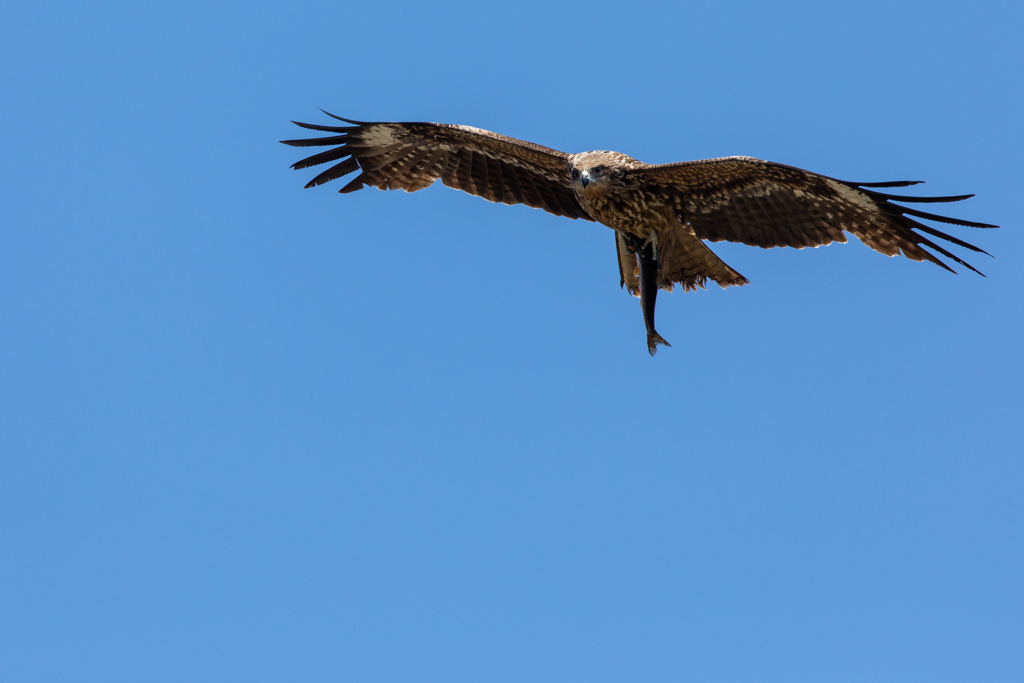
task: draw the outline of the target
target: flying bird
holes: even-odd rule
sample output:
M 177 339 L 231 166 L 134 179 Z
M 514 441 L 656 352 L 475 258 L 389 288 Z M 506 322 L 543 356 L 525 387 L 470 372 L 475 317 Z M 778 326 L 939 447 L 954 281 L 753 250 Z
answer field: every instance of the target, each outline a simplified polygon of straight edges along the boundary
M 296 170 L 328 163 L 334 164 L 305 184 L 308 189 L 361 170 L 340 192 L 353 192 L 365 186 L 413 192 L 424 189 L 440 178 L 445 185 L 498 203 L 527 205 L 563 217 L 599 222 L 615 231 L 620 284 L 640 299 L 650 355 L 655 356 L 657 345 L 671 346 L 655 331 L 654 314 L 658 289 L 671 291 L 677 283 L 687 292 L 712 280 L 723 288 L 748 284 L 748 280 L 713 253 L 704 242 L 732 241 L 759 247 L 814 247 L 845 241 L 848 232 L 879 253 L 930 262 L 956 273 L 926 247 L 981 275 L 975 268 L 930 239 L 934 237 L 982 254 L 985 250 L 922 223 L 914 218 L 977 228 L 994 228 L 999 226 L 940 216 L 900 204 L 954 202 L 974 196 L 919 197 L 882 193 L 878 189 L 912 186 L 922 181 L 848 182 L 774 162 L 739 156 L 649 166 L 618 151 L 593 151 L 571 154 L 470 126 L 417 122 L 361 122 L 323 113 L 348 125 L 332 126 L 293 122 L 302 128 L 332 134 L 324 137 L 281 141 L 295 147 L 332 147 L 291 165 Z

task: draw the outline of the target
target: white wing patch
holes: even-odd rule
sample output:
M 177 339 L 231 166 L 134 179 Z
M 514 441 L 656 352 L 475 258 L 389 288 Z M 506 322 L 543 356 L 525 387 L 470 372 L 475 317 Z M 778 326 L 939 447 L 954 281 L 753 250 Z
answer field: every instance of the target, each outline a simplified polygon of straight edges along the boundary
M 879 210 L 876 205 L 867 195 L 860 191 L 850 187 L 844 184 L 828 178 L 826 181 L 830 187 L 836 191 L 842 198 L 862 211 L 866 211 L 871 213 L 875 213 Z
M 398 140 L 400 136 L 407 134 L 408 130 L 401 126 L 395 125 L 374 125 L 366 127 L 359 131 L 359 140 L 372 148 L 381 148 L 392 144 Z

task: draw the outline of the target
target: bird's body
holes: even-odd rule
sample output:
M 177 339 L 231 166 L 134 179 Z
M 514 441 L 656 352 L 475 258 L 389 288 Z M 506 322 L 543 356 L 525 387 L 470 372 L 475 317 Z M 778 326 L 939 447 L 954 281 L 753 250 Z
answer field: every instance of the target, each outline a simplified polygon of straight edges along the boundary
M 295 169 L 339 161 L 306 185 L 319 185 L 358 170 L 362 173 L 339 191 L 348 193 L 369 184 L 382 189 L 421 190 L 440 178 L 444 184 L 498 203 L 521 203 L 562 216 L 599 222 L 615 231 L 621 285 L 640 297 L 651 356 L 664 340 L 654 329 L 654 308 L 658 288 L 670 291 L 678 283 L 686 290 L 704 286 L 708 278 L 723 287 L 747 284 L 747 280 L 715 255 L 702 241 L 733 241 L 765 248 L 780 246 L 806 247 L 846 241 L 846 231 L 880 253 L 930 261 L 952 271 L 925 246 L 968 268 L 976 270 L 920 232 L 984 253 L 981 249 L 908 217 L 982 228 L 997 226 L 938 216 L 892 202 L 956 202 L 972 195 L 945 197 L 912 197 L 883 194 L 875 188 L 911 186 L 917 182 L 850 183 L 779 164 L 742 156 L 652 166 L 617 152 L 603 151 L 569 154 L 468 126 L 426 123 L 364 123 L 333 117 L 353 125 L 341 127 L 296 123 L 305 128 L 333 133 L 331 137 L 283 141 L 292 146 L 329 146 L 333 148 L 293 164 Z

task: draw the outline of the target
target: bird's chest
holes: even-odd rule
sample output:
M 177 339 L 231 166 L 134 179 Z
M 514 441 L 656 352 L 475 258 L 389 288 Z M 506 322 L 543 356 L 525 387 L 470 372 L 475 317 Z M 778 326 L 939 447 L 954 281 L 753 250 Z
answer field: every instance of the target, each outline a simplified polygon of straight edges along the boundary
M 645 237 L 651 230 L 665 228 L 668 221 L 666 205 L 653 195 L 641 190 L 632 190 L 628 192 L 577 192 L 579 201 L 588 214 L 604 225 L 619 230 L 624 230 Z

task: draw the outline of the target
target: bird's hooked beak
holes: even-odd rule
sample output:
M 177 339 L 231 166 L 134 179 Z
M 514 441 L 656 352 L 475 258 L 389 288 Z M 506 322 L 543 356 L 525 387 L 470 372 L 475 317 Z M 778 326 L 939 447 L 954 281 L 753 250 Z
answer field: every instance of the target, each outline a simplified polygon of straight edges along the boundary
M 591 178 L 588 170 L 583 170 L 580 175 L 580 182 L 584 188 L 591 182 Z

